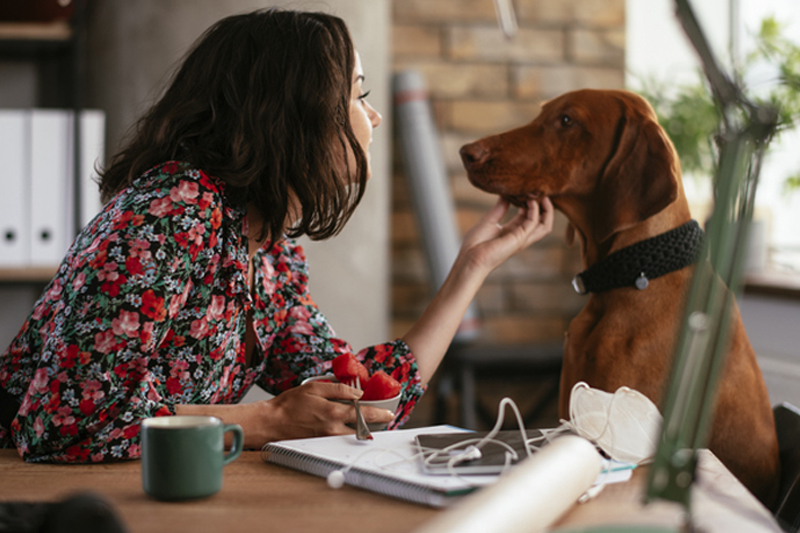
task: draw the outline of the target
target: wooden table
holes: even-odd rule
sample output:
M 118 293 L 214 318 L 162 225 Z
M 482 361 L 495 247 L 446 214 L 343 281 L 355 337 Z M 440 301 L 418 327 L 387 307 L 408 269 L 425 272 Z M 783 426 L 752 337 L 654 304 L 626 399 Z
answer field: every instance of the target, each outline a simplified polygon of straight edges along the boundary
M 772 515 L 730 472 L 709 450 L 701 450 L 699 454 L 696 481 L 692 488 L 692 525 L 704 533 L 734 533 L 783 532 Z M 679 528 L 685 521 L 684 513 L 678 505 L 672 502 L 661 501 L 653 502 L 645 506 L 642 502 L 646 487 L 648 470 L 641 467 L 635 471 L 631 480 L 626 483 L 607 485 L 596 499 L 585 504 L 577 505 L 556 525 L 560 528 L 567 529 L 601 525 L 618 526 L 651 526 Z
M 323 479 L 262 462 L 258 452 L 244 452 L 237 460 L 225 467 L 223 489 L 213 497 L 187 502 L 160 502 L 147 496 L 142 489 L 140 461 L 111 464 L 89 465 L 40 465 L 23 463 L 14 450 L 1 449 L 0 454 L 0 501 L 37 501 L 62 499 L 78 490 L 92 490 L 105 496 L 114 506 L 131 533 L 218 532 L 299 532 L 327 533 L 408 532 L 435 514 L 437 510 L 347 487 L 337 490 L 331 490 Z
M 324 479 L 263 463 L 258 452 L 247 452 L 225 468 L 224 486 L 220 493 L 207 499 L 177 503 L 166 503 L 151 499 L 142 490 L 140 465 L 139 461 L 101 465 L 35 465 L 22 462 L 14 450 L 0 450 L 0 501 L 53 501 L 62 499 L 80 490 L 92 490 L 105 496 L 114 506 L 131 533 L 189 531 L 193 533 L 255 531 L 346 533 L 393 532 L 410 532 L 443 511 L 401 501 L 346 486 L 339 490 L 330 490 Z M 700 457 L 700 480 L 693 495 L 697 511 L 695 523 L 708 532 L 763 531 L 781 531 L 771 516 L 718 461 L 712 454 L 708 453 Z M 646 479 L 646 472 L 640 469 L 629 483 L 607 486 L 596 499 L 575 507 L 559 522 L 558 527 L 568 528 L 602 524 L 677 525 L 682 520 L 679 512 L 673 504 L 660 503 L 642 507 L 640 495 Z

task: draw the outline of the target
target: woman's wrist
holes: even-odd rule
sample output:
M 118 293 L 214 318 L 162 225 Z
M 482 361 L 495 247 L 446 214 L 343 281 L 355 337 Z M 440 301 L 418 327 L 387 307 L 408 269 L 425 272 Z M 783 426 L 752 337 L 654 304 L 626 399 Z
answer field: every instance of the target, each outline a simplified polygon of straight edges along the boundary
M 226 424 L 238 424 L 244 429 L 244 449 L 260 449 L 268 439 L 267 429 L 269 425 L 266 421 L 268 408 L 266 400 L 252 403 L 236 404 L 200 405 L 196 404 L 176 404 L 175 409 L 176 415 L 195 415 L 214 416 L 221 419 Z

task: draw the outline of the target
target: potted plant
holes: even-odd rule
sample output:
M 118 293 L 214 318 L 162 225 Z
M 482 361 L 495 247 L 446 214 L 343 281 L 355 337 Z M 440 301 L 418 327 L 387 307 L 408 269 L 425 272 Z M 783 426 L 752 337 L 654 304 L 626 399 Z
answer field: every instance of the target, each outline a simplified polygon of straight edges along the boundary
M 705 78 L 699 75 L 697 84 L 675 87 L 652 80 L 647 80 L 639 92 L 649 100 L 658 114 L 659 120 L 671 138 L 679 155 L 683 171 L 697 180 L 716 176 L 717 150 L 716 139 L 720 121 L 720 113 L 705 82 Z M 759 104 L 769 104 L 779 112 L 777 135 L 795 128 L 800 118 L 800 46 L 783 35 L 781 25 L 772 17 L 763 20 L 758 33 L 755 37 L 755 48 L 746 57 L 736 80 L 751 100 Z M 766 248 L 765 237 L 765 220 L 756 218 L 751 229 L 751 262 L 747 270 L 757 270 L 762 267 L 766 257 Z M 760 83 L 749 88 L 746 84 L 751 71 L 769 65 L 776 75 L 768 84 Z M 800 157 L 798 168 L 783 178 L 783 188 L 785 193 L 789 194 L 800 189 Z

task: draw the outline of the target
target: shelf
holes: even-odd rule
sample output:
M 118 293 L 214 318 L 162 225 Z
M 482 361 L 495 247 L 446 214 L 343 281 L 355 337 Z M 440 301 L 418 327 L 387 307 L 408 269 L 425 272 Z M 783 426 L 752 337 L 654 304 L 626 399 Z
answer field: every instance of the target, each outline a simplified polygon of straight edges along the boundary
M 57 265 L 48 267 L 27 267 L 5 268 L 0 268 L 0 283 L 48 283 L 55 275 L 58 269 Z
M 800 274 L 794 274 L 783 272 L 767 271 L 762 273 L 746 275 L 744 281 L 744 293 L 750 295 L 777 297 L 784 299 L 800 300 Z
M 70 40 L 72 36 L 72 30 L 69 24 L 65 20 L 48 23 L 0 22 L 0 41 L 56 41 L 65 42 Z

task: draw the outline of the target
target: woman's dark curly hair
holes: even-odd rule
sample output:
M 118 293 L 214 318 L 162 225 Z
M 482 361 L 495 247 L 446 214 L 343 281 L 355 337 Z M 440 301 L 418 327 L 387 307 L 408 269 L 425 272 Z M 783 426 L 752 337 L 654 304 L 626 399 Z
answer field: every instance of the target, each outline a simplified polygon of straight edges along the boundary
M 354 134 L 348 117 L 356 52 L 346 25 L 340 18 L 326 14 L 271 9 L 223 18 L 204 33 L 189 52 L 162 98 L 139 120 L 126 147 L 112 159 L 109 167 L 101 174 L 100 188 L 105 201 L 132 183 L 143 172 L 168 159 L 186 161 L 227 183 L 228 196 L 236 203 L 254 205 L 264 221 L 262 237 L 307 235 L 316 241 L 339 233 L 362 198 L 367 179 L 367 159 Z M 301 210 L 298 222 L 290 228 L 283 227 L 289 213 L 289 191 L 294 194 Z

